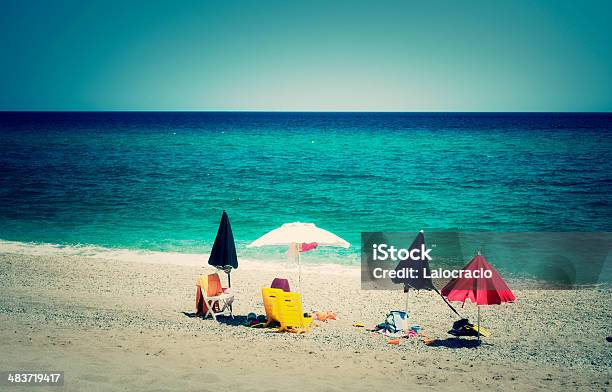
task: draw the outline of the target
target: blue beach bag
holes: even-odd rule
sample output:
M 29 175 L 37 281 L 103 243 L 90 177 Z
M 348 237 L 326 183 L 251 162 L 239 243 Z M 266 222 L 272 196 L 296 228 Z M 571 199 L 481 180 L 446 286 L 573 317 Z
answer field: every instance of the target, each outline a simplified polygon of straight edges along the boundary
M 407 313 L 403 311 L 391 311 L 387 316 L 384 325 L 385 330 L 391 333 L 395 333 L 408 330 Z

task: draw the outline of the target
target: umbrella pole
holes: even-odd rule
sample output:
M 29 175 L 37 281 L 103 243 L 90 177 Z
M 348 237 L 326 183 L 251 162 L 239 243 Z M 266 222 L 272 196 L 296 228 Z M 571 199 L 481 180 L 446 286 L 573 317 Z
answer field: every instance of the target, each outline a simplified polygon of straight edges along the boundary
M 478 335 L 478 342 L 480 345 L 480 307 L 478 306 L 477 305 L 478 311 L 477 321 L 478 325 L 477 329 Z
M 408 314 L 409 298 L 409 290 L 407 290 L 406 293 L 406 299 L 405 312 L 407 316 Z
M 298 247 L 297 252 L 298 270 L 298 292 L 302 291 L 301 290 L 301 265 L 300 261 L 301 259 L 301 255 Z
M 227 273 L 228 279 L 228 288 L 231 288 L 231 271 L 230 269 Z M 232 304 L 229 305 L 230 311 L 231 312 L 233 312 Z

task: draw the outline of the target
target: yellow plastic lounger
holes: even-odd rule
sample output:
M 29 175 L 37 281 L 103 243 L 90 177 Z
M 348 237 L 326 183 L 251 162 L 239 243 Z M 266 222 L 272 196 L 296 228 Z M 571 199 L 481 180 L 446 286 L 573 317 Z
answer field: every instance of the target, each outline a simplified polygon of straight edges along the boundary
M 278 301 L 278 313 L 280 325 L 279 332 L 284 331 L 300 333 L 307 332 L 312 321 L 312 317 L 304 317 L 303 314 L 301 300 L 301 296 L 299 293 L 291 292 L 282 292 Z
M 274 322 L 280 323 L 279 319 L 278 310 L 279 306 L 278 301 L 284 291 L 280 289 L 272 288 L 268 288 L 264 287 L 262 290 L 262 294 L 264 306 L 266 314 L 267 320 L 265 327 L 269 327 Z

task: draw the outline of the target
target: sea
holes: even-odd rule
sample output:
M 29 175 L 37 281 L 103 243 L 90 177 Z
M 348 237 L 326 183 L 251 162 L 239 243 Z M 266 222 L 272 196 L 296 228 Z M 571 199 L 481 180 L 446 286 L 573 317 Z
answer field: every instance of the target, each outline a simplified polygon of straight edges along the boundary
M 286 222 L 311 222 L 345 239 L 353 245 L 349 249 L 321 248 L 303 255 L 303 263 L 359 264 L 361 232 L 471 231 L 476 232 L 609 232 L 612 220 L 612 113 L 404 113 L 214 112 L 1 112 L 0 123 L 0 246 L 61 247 L 84 253 L 122 251 L 201 255 L 204 264 L 215 237 L 223 209 L 229 214 L 239 258 L 269 260 L 284 259 L 286 248 L 246 248 L 251 241 Z M 512 260 L 497 260 L 502 271 Z

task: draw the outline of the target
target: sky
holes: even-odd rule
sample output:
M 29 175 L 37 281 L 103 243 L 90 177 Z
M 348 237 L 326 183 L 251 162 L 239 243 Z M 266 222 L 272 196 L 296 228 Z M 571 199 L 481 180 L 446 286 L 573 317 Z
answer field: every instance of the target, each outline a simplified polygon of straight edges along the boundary
M 612 111 L 612 2 L 538 1 L 311 1 L 304 2 L 244 1 L 36 1 L 28 2 L 0 0 L 0 110 L 243 110 L 296 111 Z

